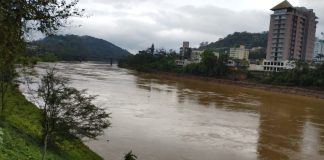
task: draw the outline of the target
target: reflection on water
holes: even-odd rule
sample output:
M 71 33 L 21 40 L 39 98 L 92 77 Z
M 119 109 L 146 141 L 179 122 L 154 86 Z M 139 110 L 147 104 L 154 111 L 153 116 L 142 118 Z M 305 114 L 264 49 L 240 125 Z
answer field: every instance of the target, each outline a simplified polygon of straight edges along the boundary
M 111 160 L 120 159 L 124 153 L 132 149 L 142 160 L 159 160 L 170 159 L 174 160 L 201 159 L 207 160 L 222 159 L 324 159 L 324 101 L 305 97 L 241 88 L 236 86 L 220 85 L 213 82 L 195 80 L 176 77 L 141 74 L 131 71 L 103 64 L 84 63 L 78 64 L 59 63 L 56 67 L 65 75 L 72 79 L 72 85 L 80 89 L 88 89 L 89 93 L 99 95 L 96 103 L 106 108 L 112 115 L 113 127 L 107 130 L 106 134 L 95 141 L 86 142 L 90 147 L 106 159 Z M 40 64 L 39 71 L 43 68 L 48 64 Z
M 235 86 L 222 86 L 213 84 L 209 82 L 203 82 L 195 80 L 185 80 L 182 78 L 175 78 L 164 76 L 162 80 L 160 76 L 151 76 L 138 76 L 137 82 L 138 86 L 149 88 L 153 86 L 168 85 L 176 86 L 178 91 L 177 93 L 179 103 L 184 103 L 184 101 L 189 101 L 192 103 L 197 103 L 204 106 L 214 106 L 215 108 L 224 109 L 228 111 L 243 112 L 250 112 L 257 113 L 259 116 L 257 151 L 257 159 L 322 159 L 324 152 L 324 106 L 323 101 L 304 97 L 294 96 L 275 93 L 268 93 L 259 91 L 255 91 L 239 88 Z M 177 82 L 184 82 L 179 85 L 170 83 L 170 78 Z M 164 91 L 160 89 L 157 91 Z

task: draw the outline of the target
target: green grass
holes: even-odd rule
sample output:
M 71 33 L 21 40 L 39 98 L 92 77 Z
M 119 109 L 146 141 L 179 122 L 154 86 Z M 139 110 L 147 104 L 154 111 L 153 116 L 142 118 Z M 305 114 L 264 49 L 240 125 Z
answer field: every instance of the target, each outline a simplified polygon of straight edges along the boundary
M 41 159 L 41 151 L 42 147 L 41 142 L 41 129 L 39 109 L 34 105 L 26 100 L 24 96 L 16 89 L 12 89 L 7 96 L 7 107 L 6 107 L 2 117 L 0 119 L 0 160 L 37 160 Z M 103 159 L 86 146 L 85 146 L 80 139 L 76 138 L 69 138 L 59 137 L 63 140 L 49 146 L 47 154 L 47 159 L 52 160 L 98 160 Z

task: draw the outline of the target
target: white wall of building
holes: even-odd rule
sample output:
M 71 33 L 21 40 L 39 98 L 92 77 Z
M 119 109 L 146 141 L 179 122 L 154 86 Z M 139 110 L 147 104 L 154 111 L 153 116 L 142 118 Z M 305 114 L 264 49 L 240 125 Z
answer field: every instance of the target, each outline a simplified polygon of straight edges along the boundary
M 291 69 L 295 68 L 295 62 L 293 61 L 278 61 L 264 60 L 261 65 L 250 64 L 249 69 L 249 70 L 254 71 L 263 71 L 274 72 L 278 72 L 284 70 Z
M 238 48 L 230 48 L 230 53 L 229 57 L 234 59 L 238 59 L 242 60 L 244 59 L 248 60 L 249 56 L 249 49 L 246 49 L 244 45 L 242 45 Z
M 205 50 L 193 50 L 191 56 L 191 61 L 193 61 L 195 63 L 200 63 L 201 61 L 201 56 L 204 51 Z
M 313 59 L 318 61 L 321 60 L 323 61 L 324 59 L 324 57 L 320 59 L 318 59 L 318 55 L 321 54 L 324 56 L 324 40 L 322 40 L 316 39 L 315 46 L 314 45 L 314 50 Z

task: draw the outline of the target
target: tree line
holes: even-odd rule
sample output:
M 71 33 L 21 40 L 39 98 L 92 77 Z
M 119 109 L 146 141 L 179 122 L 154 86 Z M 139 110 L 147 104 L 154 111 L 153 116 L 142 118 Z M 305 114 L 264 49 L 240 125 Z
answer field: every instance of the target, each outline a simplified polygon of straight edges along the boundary
M 210 77 L 230 79 L 233 80 L 246 79 L 250 81 L 253 81 L 261 83 L 290 86 L 307 87 L 311 87 L 319 89 L 324 89 L 324 64 L 311 64 L 300 61 L 296 61 L 296 67 L 293 69 L 289 69 L 278 72 L 270 72 L 256 73 L 253 71 L 248 71 L 248 68 L 243 66 L 233 66 L 229 67 L 227 64 L 229 59 L 228 54 L 220 54 L 219 57 L 215 56 L 212 49 L 206 49 L 201 55 L 201 62 L 197 63 L 190 63 L 184 66 L 178 65 L 176 64 L 176 60 L 181 58 L 181 56 L 175 53 L 153 54 L 147 51 L 142 51 L 135 55 L 128 56 L 125 60 L 120 61 L 119 66 L 122 67 L 134 69 L 143 72 L 171 72 L 176 73 Z
M 202 59 L 200 63 L 192 63 L 187 65 L 183 67 L 176 64 L 176 60 L 182 58 L 174 52 L 163 52 L 163 54 L 157 53 L 158 54 L 153 54 L 147 51 L 141 51 L 135 55 L 131 55 L 124 59 L 119 62 L 119 66 L 122 67 L 129 68 L 144 72 L 154 72 L 158 71 L 163 72 L 170 72 L 197 75 L 213 77 L 225 77 L 228 69 L 227 65 L 228 55 L 222 53 L 218 58 L 211 49 L 206 49 L 202 54 Z

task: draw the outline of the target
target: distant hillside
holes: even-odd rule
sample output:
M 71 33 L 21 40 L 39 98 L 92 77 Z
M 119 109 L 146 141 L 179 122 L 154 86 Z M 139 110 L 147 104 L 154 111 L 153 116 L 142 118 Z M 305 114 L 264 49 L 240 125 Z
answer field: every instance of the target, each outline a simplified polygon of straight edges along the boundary
M 267 42 L 268 32 L 257 33 L 241 32 L 236 32 L 232 34 L 230 34 L 224 38 L 219 40 L 215 42 L 213 42 L 202 48 L 227 48 L 239 46 L 241 44 L 245 45 L 247 48 L 260 47 L 266 48 L 267 44 Z
M 64 35 L 56 35 L 54 36 L 47 37 L 43 39 L 33 42 L 32 45 L 38 47 L 33 47 L 38 54 L 51 53 L 55 54 L 59 60 L 64 60 L 68 61 L 75 60 L 85 60 L 106 61 L 111 58 L 116 59 L 120 59 L 125 57 L 130 54 L 127 50 L 121 48 L 111 43 L 104 40 L 95 38 L 90 36 Z

